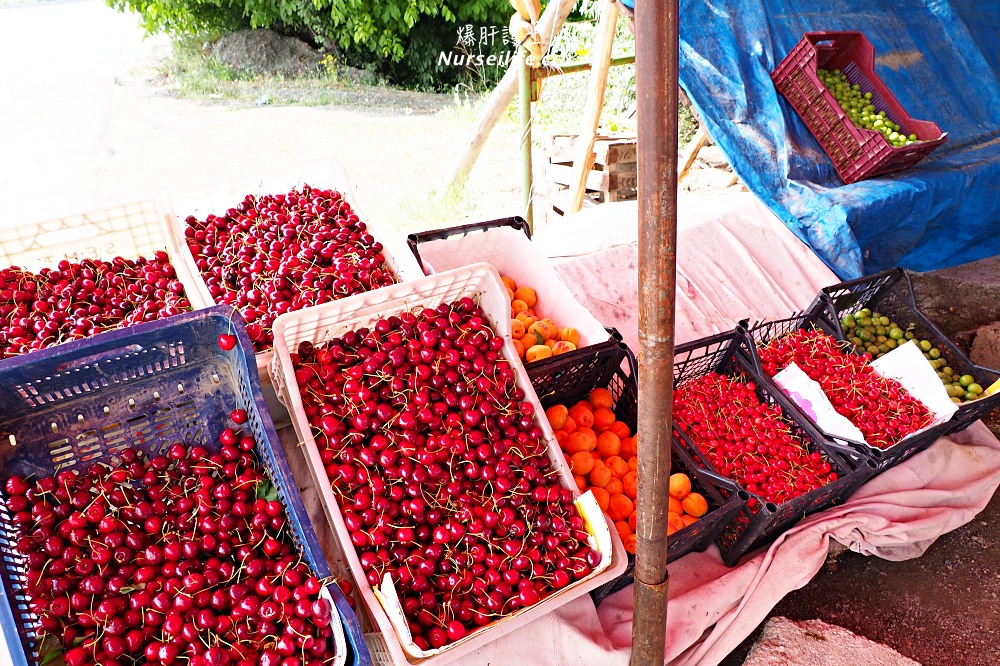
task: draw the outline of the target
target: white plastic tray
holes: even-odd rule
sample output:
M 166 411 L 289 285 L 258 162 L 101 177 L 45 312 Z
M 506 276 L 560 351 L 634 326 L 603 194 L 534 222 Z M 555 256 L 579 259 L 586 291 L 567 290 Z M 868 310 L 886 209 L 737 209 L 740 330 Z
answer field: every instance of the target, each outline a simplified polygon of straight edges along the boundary
M 278 398 L 287 408 L 327 515 L 369 615 L 394 663 L 400 666 L 417 663 L 431 665 L 443 664 L 468 654 L 497 638 L 621 575 L 625 570 L 627 559 L 620 538 L 589 493 L 577 502 L 586 512 L 588 527 L 602 556 L 601 564 L 590 575 L 554 593 L 540 602 L 503 618 L 446 647 L 415 657 L 416 645 L 404 649 L 402 633 L 396 630 L 388 612 L 379 601 L 367 580 L 326 474 L 310 425 L 304 411 L 290 356 L 303 340 L 318 344 L 352 330 L 373 324 L 376 319 L 410 310 L 417 306 L 432 306 L 470 296 L 477 299 L 494 331 L 504 338 L 503 354 L 515 370 L 518 385 L 536 408 L 536 415 L 542 415 L 543 411 L 522 364 L 517 358 L 510 337 L 509 300 L 499 274 L 488 264 L 479 263 L 282 315 L 275 320 L 275 353 L 269 369 Z M 570 489 L 579 498 L 579 492 L 546 419 L 535 417 L 544 434 L 548 456 L 563 486 Z
M 575 327 L 582 333 L 579 348 L 609 340 L 610 336 L 601 322 L 575 298 L 542 252 L 538 250 L 523 232 L 509 226 L 498 226 L 464 235 L 423 242 L 417 248 L 426 270 L 431 274 L 479 262 L 487 262 L 503 275 L 513 278 L 517 284 L 532 287 L 538 296 L 538 305 L 534 308 L 539 317 L 549 317 L 560 327 Z
M 219 181 L 171 191 L 164 194 L 161 206 L 165 210 L 171 235 L 179 250 L 180 259 L 192 275 L 201 301 L 206 306 L 216 304 L 199 272 L 185 240 L 185 220 L 190 214 L 202 220 L 209 214 L 222 215 L 228 209 L 237 205 L 248 195 L 284 194 L 305 184 L 338 191 L 366 224 L 369 232 L 382 244 L 387 267 L 400 281 L 420 274 L 415 261 L 400 264 L 390 250 L 391 245 L 359 210 L 355 202 L 354 190 L 346 171 L 334 159 L 314 162 L 306 162 L 268 171 L 253 172 Z M 256 353 L 257 363 L 262 382 L 268 383 L 267 368 L 273 356 L 273 351 Z

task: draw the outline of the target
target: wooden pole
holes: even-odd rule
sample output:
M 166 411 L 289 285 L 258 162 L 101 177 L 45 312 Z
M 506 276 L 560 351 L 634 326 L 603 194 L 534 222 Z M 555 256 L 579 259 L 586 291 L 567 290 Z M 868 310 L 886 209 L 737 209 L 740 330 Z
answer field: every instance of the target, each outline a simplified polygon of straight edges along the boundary
M 587 175 L 593 167 L 595 157 L 593 149 L 604 100 L 618 15 L 618 6 L 610 0 L 604 0 L 598 24 L 588 93 L 579 132 L 574 145 L 573 173 L 569 181 L 569 189 L 566 215 L 580 211 L 586 191 Z
M 522 167 L 522 183 L 524 199 L 525 220 L 530 231 L 533 232 L 533 185 L 532 162 L 532 133 L 531 129 L 532 119 L 531 99 L 532 71 L 527 61 L 529 50 L 522 45 L 519 49 L 520 72 L 519 76 L 521 135 Z
M 637 540 L 634 593 L 632 665 L 639 666 L 662 666 L 664 658 L 668 592 L 667 549 L 668 482 L 671 466 L 674 318 L 676 274 L 678 0 L 639 0 L 635 12 L 637 89 L 637 164 L 639 213 L 639 348 L 638 451 Z
M 483 149 L 491 131 L 518 92 L 520 59 L 515 57 L 502 79 L 491 94 L 456 165 L 449 180 L 449 186 L 454 186 L 466 180 Z M 546 53 L 551 41 L 559 31 L 576 4 L 574 0 L 550 0 L 536 26 L 536 32 L 540 35 L 542 54 Z
M 679 182 L 683 180 L 693 165 L 700 151 L 708 142 L 709 137 L 703 127 L 699 127 L 689 143 L 682 159 L 677 178 Z

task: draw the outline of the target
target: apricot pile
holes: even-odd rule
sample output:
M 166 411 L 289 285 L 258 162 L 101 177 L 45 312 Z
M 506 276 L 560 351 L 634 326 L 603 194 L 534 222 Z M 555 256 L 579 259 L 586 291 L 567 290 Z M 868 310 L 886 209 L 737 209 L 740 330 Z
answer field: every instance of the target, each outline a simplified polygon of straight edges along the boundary
M 552 319 L 539 317 L 535 310 L 538 300 L 535 290 L 527 286 L 518 286 L 515 280 L 507 276 L 502 276 L 511 300 L 511 321 L 512 337 L 515 349 L 521 359 L 528 363 L 576 350 L 580 343 L 580 332 L 575 328 L 559 328 Z
M 612 409 L 613 396 L 606 388 L 594 388 L 587 398 L 570 407 L 559 404 L 546 409 L 546 415 L 574 476 L 577 486 L 582 491 L 591 490 L 599 506 L 613 520 L 629 554 L 635 552 L 635 508 L 637 473 L 636 441 L 627 425 L 617 419 Z

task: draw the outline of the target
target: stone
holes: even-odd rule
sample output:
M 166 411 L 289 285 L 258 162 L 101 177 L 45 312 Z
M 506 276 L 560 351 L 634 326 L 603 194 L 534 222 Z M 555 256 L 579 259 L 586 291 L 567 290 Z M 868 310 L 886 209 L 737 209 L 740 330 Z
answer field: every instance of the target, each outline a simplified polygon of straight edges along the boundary
M 762 633 L 745 660 L 742 666 L 859 666 L 921 666 L 918 662 L 903 656 L 891 648 L 855 634 L 847 629 L 818 620 L 795 621 L 784 617 L 772 617 L 765 625 Z
M 211 53 L 221 63 L 237 71 L 255 74 L 276 75 L 290 78 L 314 74 L 318 71 L 323 57 L 319 52 L 301 39 L 284 36 L 267 29 L 239 31 L 225 35 L 212 45 Z
M 1000 320 L 978 328 L 972 343 L 970 358 L 975 364 L 993 369 L 1000 369 Z
M 927 317 L 939 327 L 945 335 L 957 341 L 961 338 L 963 333 L 1000 319 L 1000 255 L 949 268 L 921 273 L 910 273 L 917 304 Z

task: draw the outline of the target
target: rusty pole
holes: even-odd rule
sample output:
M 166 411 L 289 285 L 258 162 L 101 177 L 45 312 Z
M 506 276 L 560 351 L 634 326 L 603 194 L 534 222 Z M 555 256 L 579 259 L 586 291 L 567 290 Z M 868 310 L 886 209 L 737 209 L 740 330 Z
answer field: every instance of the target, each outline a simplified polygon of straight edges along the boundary
M 662 666 L 664 660 L 668 585 L 666 562 L 667 552 L 668 481 L 671 467 L 671 411 L 672 407 L 675 285 L 676 281 L 678 0 L 639 0 L 635 9 L 639 225 L 638 246 L 639 323 L 638 474 L 637 559 L 635 568 L 632 665 L 637 666 Z

